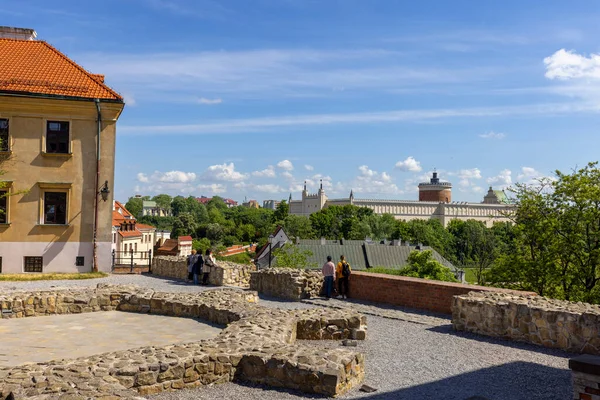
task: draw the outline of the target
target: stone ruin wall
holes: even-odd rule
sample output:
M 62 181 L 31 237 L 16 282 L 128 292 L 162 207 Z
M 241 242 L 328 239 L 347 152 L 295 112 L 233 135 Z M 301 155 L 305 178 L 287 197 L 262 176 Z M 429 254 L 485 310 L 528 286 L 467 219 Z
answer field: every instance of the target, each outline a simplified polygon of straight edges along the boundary
M 354 312 L 321 309 L 297 310 L 268 309 L 259 305 L 256 293 L 230 289 L 220 289 L 191 293 L 164 293 L 132 286 L 119 286 L 100 284 L 97 289 L 77 289 L 31 292 L 17 292 L 0 295 L 0 309 L 3 318 L 13 318 L 113 310 L 196 318 L 227 326 L 217 338 L 190 343 L 157 347 L 153 346 L 75 359 L 0 368 L 0 400 L 34 398 L 40 400 L 66 398 L 113 398 L 134 399 L 159 392 L 193 388 L 208 384 L 238 381 L 263 384 L 331 396 L 336 396 L 359 384 L 364 379 L 364 355 L 345 348 L 323 349 L 301 343 L 295 343 L 297 339 L 318 340 L 351 338 L 364 339 L 366 331 L 366 317 Z
M 532 296 L 487 292 L 472 292 L 466 295 L 455 296 L 453 302 L 452 324 L 455 330 L 465 331 L 512 340 L 531 343 L 551 348 L 557 348 L 576 353 L 600 354 L 600 306 L 545 298 L 540 296 Z
M 250 285 L 250 289 L 266 295 L 284 299 L 297 301 L 304 299 L 317 297 L 322 293 L 323 287 L 323 278 L 320 271 L 285 268 L 270 268 L 251 273 Z
M 248 287 L 250 280 L 250 273 L 256 270 L 256 266 L 251 264 L 241 264 L 225 261 L 217 261 L 217 267 L 212 267 L 209 277 L 209 283 L 216 286 L 227 286 Z M 158 256 L 153 259 L 152 274 L 159 276 L 183 280 L 187 280 L 188 274 L 187 260 L 185 257 L 169 256 Z

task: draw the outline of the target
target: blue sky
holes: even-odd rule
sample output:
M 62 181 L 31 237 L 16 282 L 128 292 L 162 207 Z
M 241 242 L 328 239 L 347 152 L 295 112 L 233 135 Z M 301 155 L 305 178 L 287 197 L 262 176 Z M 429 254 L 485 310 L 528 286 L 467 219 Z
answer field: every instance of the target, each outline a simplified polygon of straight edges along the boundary
M 599 160 L 600 61 L 599 32 L 600 3 L 594 0 L 529 2 L 334 0 L 190 0 L 16 1 L 0 0 L 1 25 L 28 27 L 93 73 L 106 74 L 106 82 L 125 97 L 127 104 L 118 124 L 115 194 L 122 201 L 134 194 L 152 195 L 159 193 L 262 199 L 298 198 L 304 180 L 314 192 L 322 178 L 329 197 L 346 197 L 352 188 L 358 198 L 417 199 L 416 186 L 436 167 L 443 179 L 453 182 L 454 201 L 481 201 L 489 185 L 501 188 Z

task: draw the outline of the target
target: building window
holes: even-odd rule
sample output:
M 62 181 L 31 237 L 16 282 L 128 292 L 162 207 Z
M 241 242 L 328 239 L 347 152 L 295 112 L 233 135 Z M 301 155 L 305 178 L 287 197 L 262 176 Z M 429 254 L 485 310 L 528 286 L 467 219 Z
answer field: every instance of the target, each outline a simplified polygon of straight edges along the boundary
M 116 243 L 117 238 L 117 234 L 115 233 L 113 233 L 113 243 Z
M 138 246 L 137 245 L 139 244 L 135 243 L 135 252 L 137 252 L 137 248 Z
M 83 256 L 76 256 L 76 266 L 84 266 L 85 262 L 85 257 Z
M 43 257 L 33 256 L 25 256 L 24 259 L 24 272 L 36 272 L 40 273 L 43 272 Z
M 67 208 L 67 192 L 44 192 L 44 204 L 43 208 L 44 214 L 44 224 L 51 224 L 64 225 L 66 224 Z
M 9 143 L 9 123 L 8 119 L 0 119 L 0 151 L 9 151 L 10 148 Z
M 47 121 L 46 146 L 46 153 L 56 153 L 67 154 L 70 152 L 69 145 L 69 122 Z
M 0 224 L 4 224 L 8 223 L 8 207 L 7 209 L 8 201 L 8 191 L 6 190 L 0 190 Z

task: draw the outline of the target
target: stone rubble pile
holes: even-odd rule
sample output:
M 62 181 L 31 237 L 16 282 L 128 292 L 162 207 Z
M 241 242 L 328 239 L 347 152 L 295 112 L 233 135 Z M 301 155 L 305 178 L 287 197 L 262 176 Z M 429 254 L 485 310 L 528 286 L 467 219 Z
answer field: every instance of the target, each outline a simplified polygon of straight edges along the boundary
M 356 351 L 340 348 L 326 349 L 295 343 L 299 339 L 325 340 L 330 339 L 366 339 L 366 318 L 359 314 L 346 311 L 316 308 L 305 310 L 281 310 L 259 306 L 256 293 L 234 289 L 218 289 L 193 293 L 164 293 L 132 286 L 118 286 L 101 284 L 96 288 L 27 292 L 17 292 L 0 296 L 0 305 L 3 318 L 33 317 L 45 315 L 115 310 L 196 318 L 226 326 L 217 338 L 190 343 L 157 347 L 152 346 L 131 350 L 114 352 L 71 360 L 62 360 L 0 369 L 0 399 L 4 400 L 10 395 L 17 399 L 55 399 L 118 398 L 135 399 L 142 395 L 232 381 L 245 381 L 333 396 L 341 394 L 360 383 L 364 377 L 364 356 Z
M 539 296 L 529 296 L 489 292 L 472 292 L 466 295 L 454 296 L 452 308 L 453 312 L 452 323 L 455 330 L 471 332 L 518 341 L 528 342 L 552 348 L 558 348 L 572 352 L 595 354 L 600 354 L 600 306 L 591 304 L 550 299 Z
M 209 283 L 218 286 L 234 286 L 247 288 L 249 285 L 251 272 L 256 270 L 256 266 L 252 264 L 241 264 L 225 261 L 217 261 L 217 266 L 211 269 L 209 277 Z M 152 274 L 160 276 L 183 280 L 187 279 L 188 275 L 187 259 L 185 257 L 171 256 L 158 256 L 153 259 L 152 270 Z
M 323 278 L 320 271 L 285 268 L 271 268 L 253 272 L 251 272 L 250 285 L 250 289 L 262 294 L 289 300 L 300 301 L 298 300 L 317 297 L 321 295 L 323 290 Z

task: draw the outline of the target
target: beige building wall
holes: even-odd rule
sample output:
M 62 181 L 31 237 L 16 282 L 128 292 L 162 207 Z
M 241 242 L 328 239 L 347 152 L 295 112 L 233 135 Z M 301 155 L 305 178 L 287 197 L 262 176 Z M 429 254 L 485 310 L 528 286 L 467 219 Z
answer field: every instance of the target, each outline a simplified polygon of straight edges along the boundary
M 98 204 L 99 212 L 97 238 L 99 271 L 111 271 L 112 213 L 116 121 L 123 108 L 123 103 L 101 103 L 102 119 L 100 173 L 98 187 L 96 187 L 96 156 L 97 112 L 94 102 L 10 96 L 0 96 L 0 118 L 8 118 L 11 147 L 11 160 L 1 166 L 7 173 L 0 177 L 1 181 L 12 181 L 10 191 L 17 194 L 8 198 L 8 224 L 0 225 L 0 252 L 3 273 L 23 273 L 24 256 L 43 256 L 43 272 L 85 272 L 93 270 L 93 239 L 94 201 L 100 186 L 107 180 L 111 191 L 105 203 L 100 198 Z M 43 191 L 67 191 L 67 225 L 43 225 Z M 68 121 L 70 125 L 70 154 L 45 154 L 46 122 L 48 121 Z M 85 256 L 84 265 L 79 267 L 75 265 L 76 256 Z

